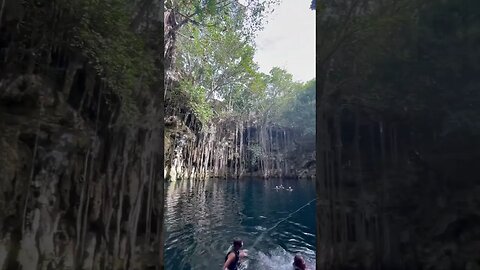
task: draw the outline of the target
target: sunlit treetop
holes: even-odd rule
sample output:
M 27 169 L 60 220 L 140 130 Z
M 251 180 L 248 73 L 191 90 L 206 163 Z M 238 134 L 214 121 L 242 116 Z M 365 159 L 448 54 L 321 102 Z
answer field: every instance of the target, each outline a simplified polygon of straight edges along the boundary
M 239 32 L 250 41 L 252 41 L 256 33 L 264 27 L 267 15 L 272 12 L 274 7 L 280 0 L 192 0 L 165 0 L 165 9 L 174 11 L 178 17 L 178 25 L 183 25 L 187 23 L 191 23 L 197 26 L 205 26 L 228 27 L 224 22 L 227 18 L 236 22 L 233 26 L 235 30 Z

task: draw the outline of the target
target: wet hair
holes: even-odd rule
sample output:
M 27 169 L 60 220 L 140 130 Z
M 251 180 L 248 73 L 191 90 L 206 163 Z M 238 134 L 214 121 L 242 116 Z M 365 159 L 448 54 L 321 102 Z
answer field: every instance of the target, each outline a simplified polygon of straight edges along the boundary
M 296 269 L 300 269 L 304 270 L 306 269 L 306 265 L 304 260 L 302 256 L 300 254 L 296 254 L 294 258 L 293 267 L 294 265 Z
M 243 243 L 241 239 L 237 237 L 233 239 L 233 246 L 239 248 L 243 246 Z

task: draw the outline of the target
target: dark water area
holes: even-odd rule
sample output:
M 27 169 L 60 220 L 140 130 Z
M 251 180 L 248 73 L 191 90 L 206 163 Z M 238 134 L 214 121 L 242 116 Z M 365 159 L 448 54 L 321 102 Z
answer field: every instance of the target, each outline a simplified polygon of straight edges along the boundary
M 241 269 L 272 270 L 292 269 L 293 256 L 299 252 L 304 256 L 309 269 L 315 269 L 315 182 L 310 180 L 259 179 L 225 180 L 212 179 L 205 181 L 181 181 L 167 184 L 165 223 L 165 264 L 167 270 L 199 270 L 222 269 L 226 253 L 234 237 L 240 237 L 244 243 L 244 249 L 248 250 L 249 258 L 242 263 Z M 291 187 L 293 191 L 274 188 L 282 184 L 286 188 Z

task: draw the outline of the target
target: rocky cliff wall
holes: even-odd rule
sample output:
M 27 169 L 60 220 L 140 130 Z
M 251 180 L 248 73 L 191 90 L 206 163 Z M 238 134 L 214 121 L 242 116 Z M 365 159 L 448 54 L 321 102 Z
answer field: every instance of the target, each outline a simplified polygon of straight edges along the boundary
M 163 255 L 162 234 L 163 204 L 163 72 L 158 74 L 159 81 L 149 85 L 138 85 L 126 90 L 135 92 L 133 103 L 139 107 L 134 123 L 121 122 L 125 117 L 125 96 L 111 88 L 111 79 L 98 68 L 98 55 L 89 54 L 70 44 L 71 33 L 78 29 L 76 14 L 93 19 L 94 12 L 113 12 L 119 10 L 74 10 L 75 5 L 84 2 L 54 1 L 6 1 L 0 26 L 0 263 L 0 269 L 160 269 L 160 262 Z M 163 28 L 155 10 L 159 10 L 158 1 L 135 1 L 135 11 L 131 26 L 150 38 L 144 42 L 151 50 L 162 49 L 162 39 L 153 37 L 154 27 Z M 128 17 L 108 13 L 110 22 L 122 26 Z M 119 36 L 108 42 L 122 43 Z M 89 31 L 101 33 L 102 29 L 88 28 Z M 118 52 L 118 47 L 111 47 L 110 51 Z M 110 66 L 103 66 L 104 69 L 115 70 Z M 113 36 L 102 36 L 107 39 Z
M 454 142 L 434 137 L 435 132 L 407 119 L 396 119 L 386 115 L 379 116 L 365 111 L 356 115 L 351 110 L 340 117 L 327 118 L 322 144 L 325 154 L 317 181 L 319 196 L 317 207 L 319 265 L 324 269 L 400 269 L 404 270 L 425 269 L 450 269 L 455 270 L 480 269 L 480 258 L 478 254 L 480 240 L 480 185 L 476 165 L 480 159 L 480 150 L 474 145 L 464 148 L 461 141 Z
M 203 179 L 211 177 L 216 178 L 234 178 L 247 177 L 270 178 L 315 178 L 315 150 L 311 141 L 304 141 L 297 137 L 294 130 L 271 126 L 263 126 L 253 122 L 243 121 L 233 118 L 214 121 L 208 125 L 195 125 L 194 114 L 179 113 L 166 119 L 165 144 L 165 177 L 172 181 L 180 179 L 191 179 L 196 178 Z
M 143 260 L 137 258 L 157 253 L 160 238 L 159 221 L 162 217 L 162 176 L 159 169 L 162 163 L 159 153 L 160 136 L 155 109 L 143 115 L 146 123 L 150 122 L 150 127 L 127 128 L 111 127 L 112 115 L 106 105 L 101 86 L 89 93 L 83 108 L 76 108 L 75 91 L 67 98 L 47 76 L 28 74 L 11 74 L 0 77 L 0 157 L 0 225 L 2 229 L 0 241 L 0 268 L 11 269 L 18 264 L 24 269 L 33 269 L 38 266 L 44 269 L 72 269 L 79 265 L 83 269 L 96 269 L 102 265 L 110 269 L 139 269 Z M 157 260 L 150 260 L 149 265 L 156 265 Z

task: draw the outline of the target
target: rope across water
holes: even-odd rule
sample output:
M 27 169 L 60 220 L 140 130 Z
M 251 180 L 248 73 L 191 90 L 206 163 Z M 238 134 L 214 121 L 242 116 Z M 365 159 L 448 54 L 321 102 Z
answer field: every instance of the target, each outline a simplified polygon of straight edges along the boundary
M 316 198 L 310 201 L 293 212 L 291 213 L 286 217 L 282 219 L 273 226 L 270 228 L 262 232 L 256 239 L 251 247 L 253 249 L 258 243 L 261 240 L 265 233 L 266 233 L 275 228 L 281 223 L 288 219 L 301 210 L 312 203 L 312 202 L 316 200 Z

